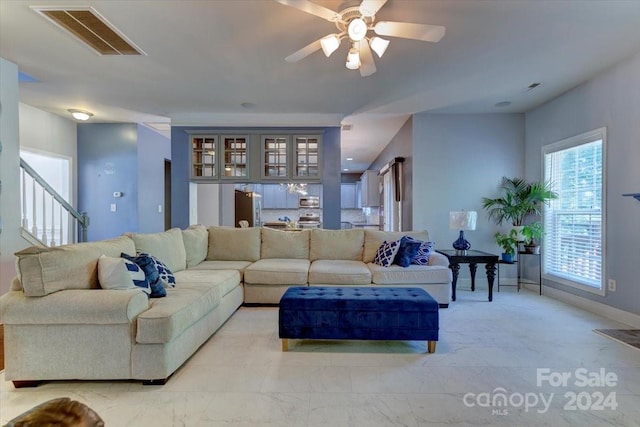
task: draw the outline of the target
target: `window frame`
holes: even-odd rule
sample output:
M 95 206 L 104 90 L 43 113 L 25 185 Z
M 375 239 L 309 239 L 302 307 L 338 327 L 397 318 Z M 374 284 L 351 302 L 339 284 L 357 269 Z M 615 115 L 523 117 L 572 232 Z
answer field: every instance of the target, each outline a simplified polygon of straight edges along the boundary
M 541 166 L 542 177 L 547 181 L 546 166 L 546 156 L 558 152 L 601 140 L 602 141 L 601 160 L 602 166 L 601 189 L 601 243 L 601 269 L 600 286 L 597 287 L 559 276 L 547 271 L 547 267 L 543 255 L 542 270 L 542 277 L 546 280 L 568 286 L 588 292 L 604 296 L 606 292 L 606 210 L 607 203 L 606 198 L 607 193 L 606 172 L 607 167 L 606 154 L 607 140 L 606 127 L 602 127 L 594 130 L 577 135 L 543 146 L 541 150 L 542 157 Z M 546 204 L 543 209 L 543 225 L 545 222 L 545 217 L 548 213 L 549 208 Z M 544 246 L 547 240 L 543 241 L 543 254 L 546 253 Z

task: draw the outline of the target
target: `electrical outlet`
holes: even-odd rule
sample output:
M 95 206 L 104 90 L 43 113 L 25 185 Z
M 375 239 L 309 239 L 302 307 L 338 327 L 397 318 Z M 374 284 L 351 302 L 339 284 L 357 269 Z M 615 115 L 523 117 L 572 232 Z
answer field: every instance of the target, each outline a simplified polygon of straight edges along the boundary
M 608 279 L 608 290 L 613 292 L 617 291 L 616 290 L 617 285 L 616 280 L 612 279 Z

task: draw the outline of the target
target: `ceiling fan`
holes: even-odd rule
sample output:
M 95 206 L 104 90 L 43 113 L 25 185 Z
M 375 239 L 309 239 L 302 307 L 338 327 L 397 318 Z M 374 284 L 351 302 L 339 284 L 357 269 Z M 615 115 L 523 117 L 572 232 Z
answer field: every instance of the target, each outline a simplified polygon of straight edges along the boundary
M 318 50 L 322 49 L 327 58 L 339 47 L 342 40 L 347 39 L 350 47 L 347 55 L 346 68 L 354 70 L 359 68 L 361 76 L 368 76 L 376 72 L 376 68 L 371 49 L 381 58 L 390 42 L 377 36 L 388 36 L 420 40 L 430 42 L 437 42 L 445 35 L 445 27 L 441 26 L 401 22 L 379 21 L 375 23 L 375 15 L 388 0 L 363 0 L 359 6 L 348 7 L 339 12 L 337 12 L 307 0 L 274 0 L 280 3 L 322 18 L 335 24 L 340 32 L 331 34 L 313 42 L 285 58 L 287 62 L 297 62 Z M 370 30 L 376 35 L 366 35 Z

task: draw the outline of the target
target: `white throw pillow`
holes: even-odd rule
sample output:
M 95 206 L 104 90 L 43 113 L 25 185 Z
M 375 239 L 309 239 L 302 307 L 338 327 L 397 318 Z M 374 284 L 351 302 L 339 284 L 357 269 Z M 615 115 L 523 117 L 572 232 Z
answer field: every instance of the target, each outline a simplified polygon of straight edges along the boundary
M 98 260 L 98 277 L 100 285 L 103 289 L 109 289 L 116 290 L 140 288 L 146 293 L 150 293 L 150 287 L 143 271 L 134 263 L 122 258 L 109 257 L 105 255 L 101 255 Z

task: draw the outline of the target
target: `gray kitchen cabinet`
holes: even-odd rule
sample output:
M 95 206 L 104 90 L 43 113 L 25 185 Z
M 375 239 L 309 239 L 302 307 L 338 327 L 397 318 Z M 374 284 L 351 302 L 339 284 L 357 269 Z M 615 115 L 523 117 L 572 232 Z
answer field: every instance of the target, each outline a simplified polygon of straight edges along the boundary
M 355 183 L 341 183 L 341 209 L 357 209 L 357 187 Z
M 375 207 L 380 206 L 380 179 L 377 171 L 371 170 L 366 170 L 361 177 L 361 202 L 363 207 Z

